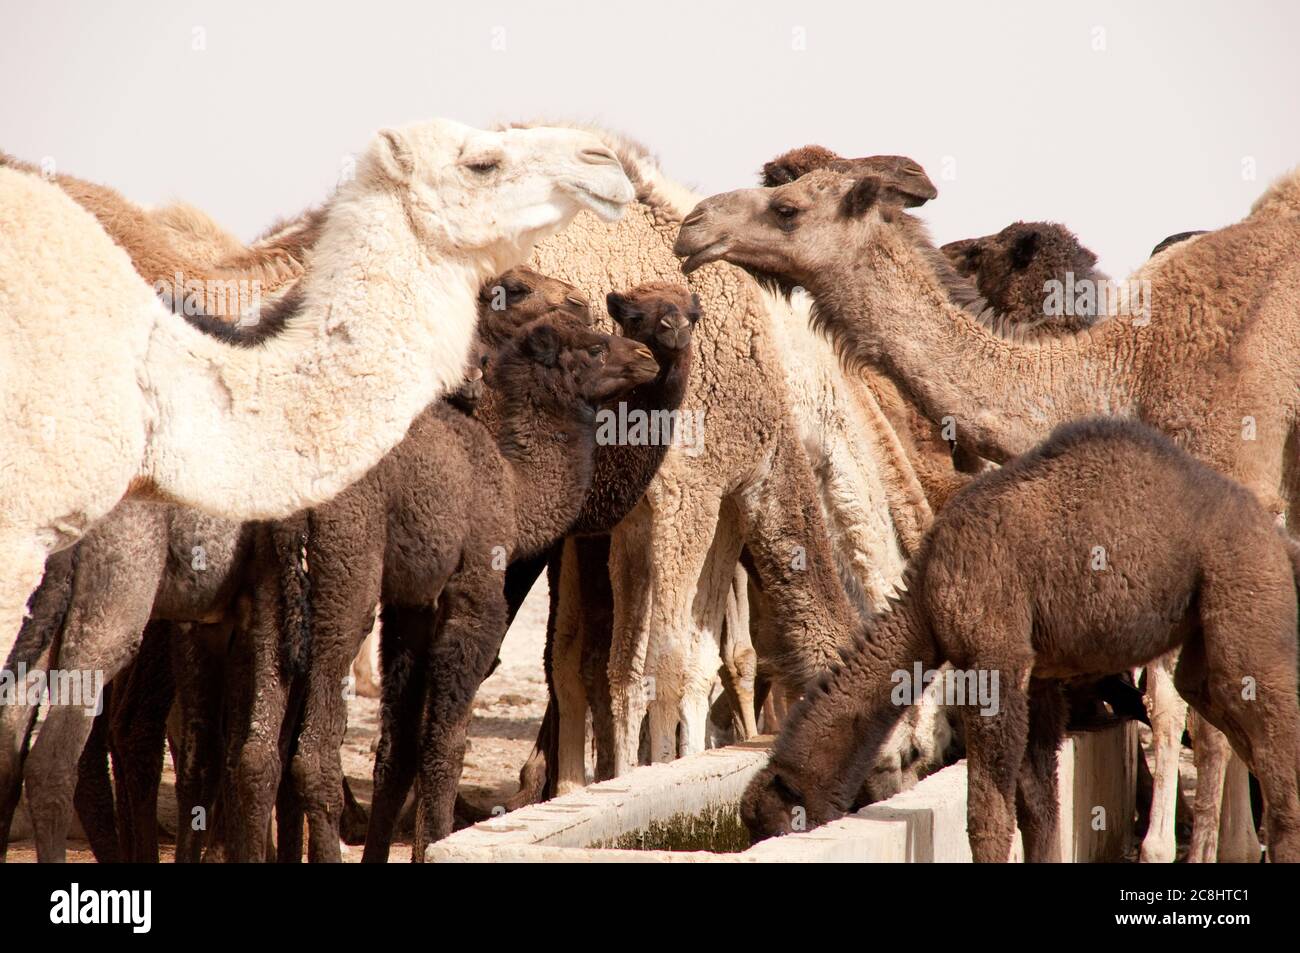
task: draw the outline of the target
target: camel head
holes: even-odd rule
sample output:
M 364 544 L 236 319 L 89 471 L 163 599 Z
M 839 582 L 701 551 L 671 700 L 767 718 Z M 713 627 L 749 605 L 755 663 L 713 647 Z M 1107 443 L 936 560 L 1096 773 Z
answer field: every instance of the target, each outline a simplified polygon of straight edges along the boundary
M 397 190 L 404 198 L 408 218 L 420 242 L 448 254 L 463 250 L 486 255 L 501 263 L 501 270 L 525 257 L 534 243 L 563 227 L 578 212 L 587 208 L 608 221 L 616 220 L 635 194 L 616 155 L 595 136 L 580 130 L 544 127 L 481 130 L 440 118 L 381 131 L 362 160 L 358 182 Z
M 881 155 L 851 159 L 847 159 L 820 145 L 807 145 L 787 152 L 765 164 L 760 173 L 760 186 L 775 187 L 793 182 L 807 173 L 820 169 L 849 174 L 875 173 L 881 176 L 888 188 L 894 192 L 900 204 L 906 207 L 916 207 L 937 196 L 938 192 L 920 164 L 904 156 Z
M 749 782 L 741 801 L 741 817 L 753 841 L 814 828 L 842 816 L 843 811 L 834 809 L 814 792 L 803 792 L 776 767 L 770 763 Z
M 723 260 L 779 282 L 812 288 L 846 254 L 854 254 L 870 245 L 881 230 L 902 216 L 903 202 L 879 174 L 850 175 L 821 168 L 777 187 L 736 190 L 705 199 L 683 220 L 673 252 L 684 260 L 681 268 L 686 275 L 707 263 Z
M 972 279 L 980 292 L 998 311 L 1011 312 L 1024 307 L 1025 303 L 1041 300 L 1045 292 L 1044 283 L 1051 279 L 1063 280 L 1066 273 L 1072 273 L 1078 278 L 1089 276 L 1097 261 L 1096 255 L 1080 243 L 1075 235 L 1063 225 L 1047 222 L 1017 222 L 992 235 L 949 243 L 940 249 L 959 273 Z
M 621 329 L 625 337 L 647 345 L 658 358 L 672 358 L 690 346 L 693 329 L 700 317 L 701 312 L 699 296 L 680 285 L 664 282 L 648 282 L 624 293 L 608 293 L 606 301 L 609 314 Z
M 549 412 L 561 415 L 576 412 L 581 419 L 590 419 L 599 405 L 656 378 L 659 366 L 650 350 L 642 344 L 625 338 L 603 334 L 568 316 L 555 315 L 540 318 L 518 330 L 489 364 L 488 375 L 491 385 L 507 399 L 525 400 Z
M 478 334 L 489 349 L 496 349 L 505 343 L 517 329 L 545 315 L 555 314 L 564 315 L 590 326 L 593 320 L 587 298 L 581 291 L 566 282 L 539 273 L 524 265 L 511 269 L 484 283 L 478 298 Z

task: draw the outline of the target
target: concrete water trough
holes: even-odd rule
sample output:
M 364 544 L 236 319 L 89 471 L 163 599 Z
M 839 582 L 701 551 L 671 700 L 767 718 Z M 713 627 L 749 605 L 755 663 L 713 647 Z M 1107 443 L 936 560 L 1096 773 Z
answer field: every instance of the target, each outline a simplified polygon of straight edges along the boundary
M 736 807 L 749 780 L 765 764 L 770 737 L 712 750 L 669 763 L 640 767 L 626 776 L 477 824 L 428 847 L 425 859 L 435 862 L 782 862 L 807 861 L 914 862 L 970 862 L 966 831 L 966 766 L 963 760 L 923 780 L 914 788 L 820 828 L 765 841 L 750 847 Z M 1060 751 L 1061 859 L 1076 862 L 1122 861 L 1132 839 L 1138 745 L 1135 725 L 1129 724 L 1069 737 Z M 1018 837 L 1012 859 L 1021 857 Z

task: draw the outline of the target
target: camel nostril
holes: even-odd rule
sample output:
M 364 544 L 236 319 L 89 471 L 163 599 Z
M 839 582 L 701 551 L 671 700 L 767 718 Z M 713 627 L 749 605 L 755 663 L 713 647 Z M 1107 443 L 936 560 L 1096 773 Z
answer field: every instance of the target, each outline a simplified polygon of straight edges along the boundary
M 579 154 L 580 158 L 585 162 L 591 164 L 606 164 L 621 165 L 617 157 L 610 149 L 602 147 L 593 147 L 582 149 Z

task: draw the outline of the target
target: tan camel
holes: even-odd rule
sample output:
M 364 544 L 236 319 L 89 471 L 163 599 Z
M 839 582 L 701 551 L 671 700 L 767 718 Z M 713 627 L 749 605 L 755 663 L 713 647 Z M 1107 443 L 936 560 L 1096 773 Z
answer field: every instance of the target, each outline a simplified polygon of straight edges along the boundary
M 724 257 L 805 285 L 817 300 L 819 322 L 832 334 L 846 360 L 880 366 L 906 386 L 933 420 L 951 415 L 972 447 L 991 459 L 1005 460 L 1031 445 L 1035 434 L 1058 422 L 1100 411 L 1138 417 L 1169 433 L 1195 455 L 1250 487 L 1279 519 L 1289 503 L 1293 524 L 1297 517 L 1297 409 L 1300 404 L 1300 330 L 1293 320 L 1300 269 L 1294 261 L 1300 217 L 1260 216 L 1169 249 L 1143 267 L 1108 306 L 1111 316 L 1087 331 L 1062 337 L 1000 333 L 951 303 L 937 272 L 934 250 L 919 223 L 892 201 L 881 202 L 879 182 L 818 171 L 777 190 L 728 193 L 702 204 L 684 226 L 678 245 L 688 268 Z M 1215 274 L 1213 287 L 1201 276 Z

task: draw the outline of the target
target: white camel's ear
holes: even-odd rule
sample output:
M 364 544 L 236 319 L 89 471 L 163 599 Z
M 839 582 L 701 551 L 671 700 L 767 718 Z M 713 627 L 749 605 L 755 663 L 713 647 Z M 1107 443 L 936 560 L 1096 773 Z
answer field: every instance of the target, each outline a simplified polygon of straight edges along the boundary
M 408 182 L 413 174 L 415 165 L 413 148 L 402 132 L 392 129 L 384 129 L 379 132 L 379 140 L 377 148 L 377 158 L 380 166 L 393 181 L 401 183 Z

